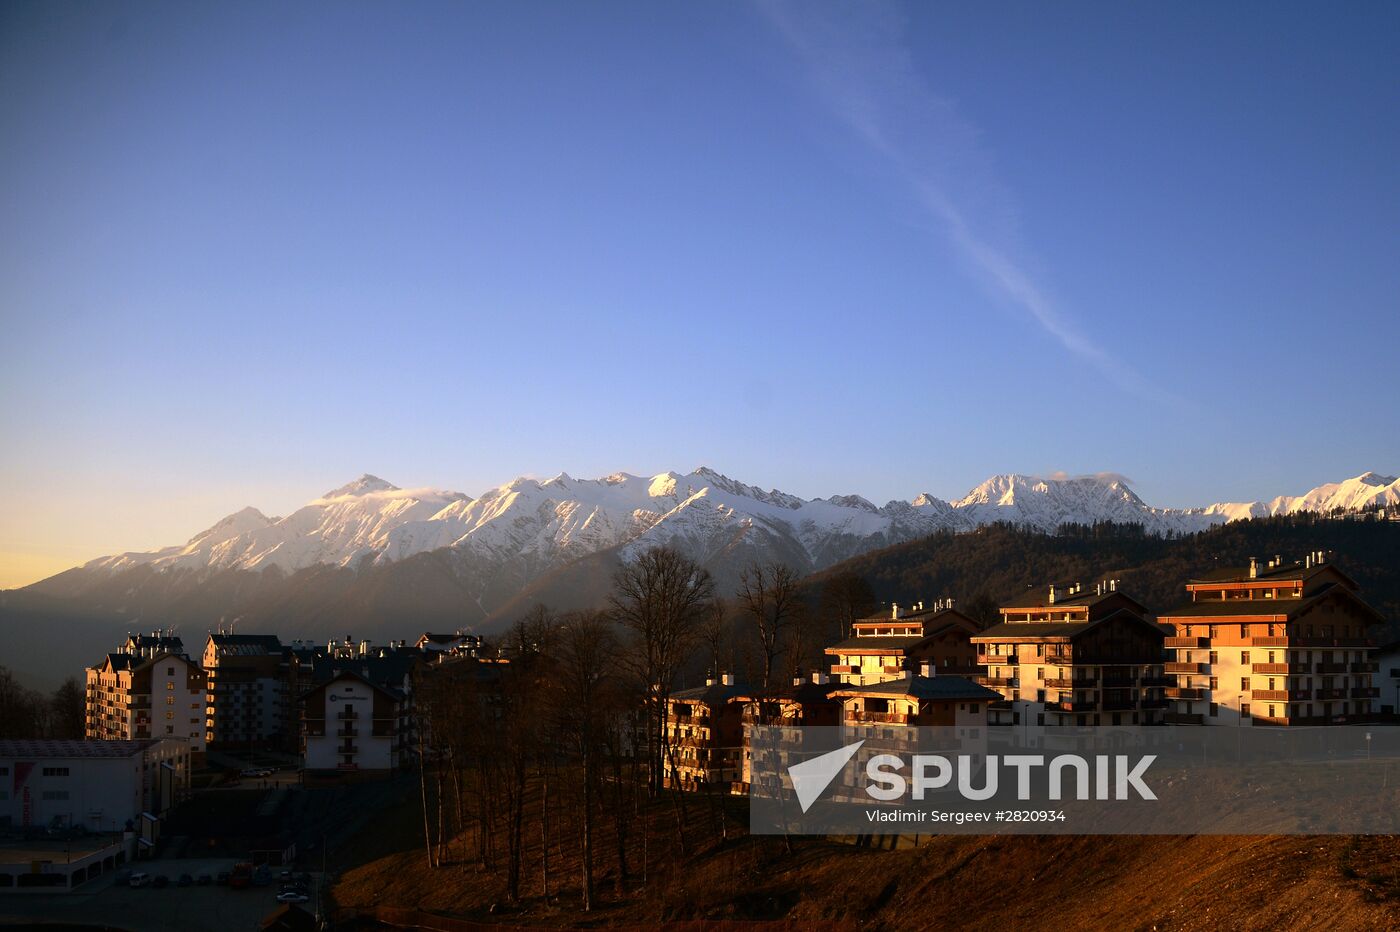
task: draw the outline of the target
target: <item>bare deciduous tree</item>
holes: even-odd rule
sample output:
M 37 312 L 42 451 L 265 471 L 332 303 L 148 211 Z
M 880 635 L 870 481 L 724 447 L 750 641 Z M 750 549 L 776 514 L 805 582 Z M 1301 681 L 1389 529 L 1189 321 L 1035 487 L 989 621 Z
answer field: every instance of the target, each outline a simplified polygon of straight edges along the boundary
M 785 642 L 796 620 L 799 609 L 796 573 L 787 566 L 777 563 L 756 563 L 741 572 L 738 599 L 755 623 L 762 661 L 762 686 L 766 691 L 774 686 L 774 669 L 783 650 L 788 646 Z

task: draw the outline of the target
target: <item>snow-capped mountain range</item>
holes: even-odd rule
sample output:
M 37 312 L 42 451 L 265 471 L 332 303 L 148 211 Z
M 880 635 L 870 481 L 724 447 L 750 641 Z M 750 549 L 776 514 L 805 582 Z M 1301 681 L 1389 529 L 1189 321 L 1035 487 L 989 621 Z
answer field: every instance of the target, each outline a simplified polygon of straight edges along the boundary
M 285 574 L 321 565 L 361 569 L 440 550 L 470 559 L 475 567 L 515 565 L 514 577 L 528 579 L 564 562 L 617 547 L 626 555 L 654 544 L 673 544 L 702 562 L 745 556 L 780 559 L 804 571 L 816 570 L 868 550 L 944 530 L 962 531 L 1001 520 L 1049 532 L 1066 523 L 1138 523 L 1153 533 L 1194 531 L 1231 520 L 1306 511 L 1319 512 L 1400 503 L 1400 479 L 1371 473 L 1266 502 L 1220 503 L 1197 509 L 1160 509 L 1147 505 L 1117 476 L 1047 478 L 1017 475 L 993 476 L 954 502 L 927 495 L 877 506 L 856 494 L 806 500 L 784 492 L 755 488 L 703 467 L 686 474 L 670 472 L 648 477 L 620 473 L 587 481 L 562 474 L 545 482 L 523 477 L 474 499 L 463 493 L 434 489 L 401 489 L 371 474 L 327 493 L 285 517 L 269 517 L 252 507 L 233 513 L 183 545 L 100 558 L 85 565 L 84 571 L 109 574 L 142 567 L 158 571 L 278 570 Z

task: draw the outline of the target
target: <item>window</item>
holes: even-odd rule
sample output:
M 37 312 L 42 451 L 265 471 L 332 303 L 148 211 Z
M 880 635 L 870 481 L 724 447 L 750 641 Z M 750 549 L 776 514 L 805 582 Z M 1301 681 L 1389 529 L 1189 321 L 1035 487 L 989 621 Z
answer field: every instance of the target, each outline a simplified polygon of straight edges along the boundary
M 68 767 L 46 767 L 41 770 L 44 777 L 66 777 L 70 775 Z
M 166 702 L 167 705 L 174 705 L 175 700 L 173 696 L 168 696 Z
M 172 682 L 168 682 L 167 685 L 167 690 L 169 691 L 173 691 L 174 689 L 174 683 Z
M 1219 688 L 1218 676 L 1211 676 L 1209 679 L 1209 687 L 1211 690 L 1215 690 Z
M 1241 717 L 1248 720 L 1251 716 L 1249 703 L 1241 703 Z
M 1250 651 L 1241 651 L 1241 655 L 1240 662 L 1246 665 L 1250 664 Z
M 1218 704 L 1215 702 L 1209 702 L 1208 715 L 1211 717 L 1218 717 Z
M 1250 691 L 1250 681 L 1249 677 L 1242 677 L 1241 680 L 1241 687 L 1240 687 L 1242 691 Z
M 174 718 L 174 711 L 167 711 L 164 716 L 169 720 Z
M 173 666 L 168 668 L 167 675 L 173 677 L 175 674 L 175 669 Z
M 1208 656 L 1209 660 L 1209 663 L 1213 665 L 1219 662 L 1218 659 L 1218 652 L 1214 650 L 1210 651 Z

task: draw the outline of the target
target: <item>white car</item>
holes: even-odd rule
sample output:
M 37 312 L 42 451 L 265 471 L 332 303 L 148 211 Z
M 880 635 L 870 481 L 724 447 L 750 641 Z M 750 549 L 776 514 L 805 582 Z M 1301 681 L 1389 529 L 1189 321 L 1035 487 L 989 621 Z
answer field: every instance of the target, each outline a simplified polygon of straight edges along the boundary
M 308 902 L 309 897 L 305 894 L 295 890 L 285 890 L 276 895 L 276 901 L 284 903 L 303 903 Z
M 131 874 L 128 882 L 130 887 L 135 888 L 149 886 L 151 883 L 151 877 L 148 873 L 142 872 L 135 872 Z

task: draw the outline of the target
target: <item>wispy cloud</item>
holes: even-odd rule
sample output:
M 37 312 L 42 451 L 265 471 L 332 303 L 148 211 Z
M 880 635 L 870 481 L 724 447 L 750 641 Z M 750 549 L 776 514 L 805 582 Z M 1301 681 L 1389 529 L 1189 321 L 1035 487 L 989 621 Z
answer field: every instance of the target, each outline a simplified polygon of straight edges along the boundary
M 909 184 L 925 209 L 937 222 L 964 261 L 997 295 L 1017 307 L 1069 352 L 1091 363 L 1121 387 L 1149 395 L 1160 395 L 1132 368 L 1094 342 L 1057 308 L 1017 255 L 1017 216 L 1012 196 L 997 179 L 976 127 L 961 115 L 954 103 L 934 92 L 919 73 L 904 37 L 907 26 L 902 11 L 884 4 L 854 4 L 823 8 L 780 0 L 758 0 L 763 13 L 801 59 L 835 114 Z

